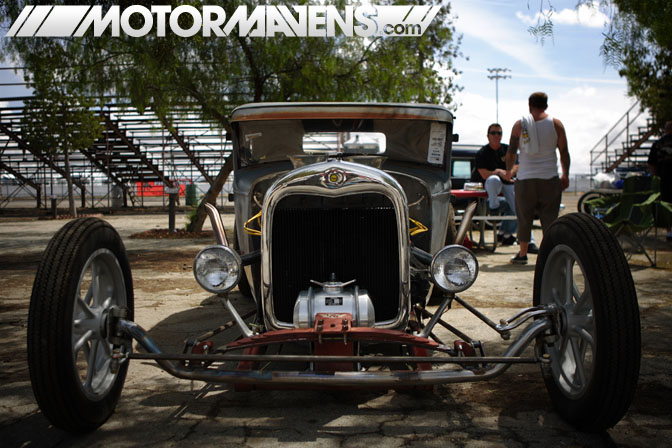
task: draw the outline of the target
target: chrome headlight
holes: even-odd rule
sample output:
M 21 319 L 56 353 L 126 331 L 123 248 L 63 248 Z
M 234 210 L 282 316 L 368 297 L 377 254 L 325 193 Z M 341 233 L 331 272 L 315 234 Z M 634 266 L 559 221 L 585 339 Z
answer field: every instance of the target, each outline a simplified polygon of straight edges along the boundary
M 194 261 L 193 269 L 196 280 L 207 291 L 218 294 L 226 292 L 235 287 L 238 282 L 241 275 L 241 270 L 242 262 L 240 256 L 229 247 L 218 245 L 213 245 L 205 248 L 199 252 Z
M 460 245 L 451 245 L 443 248 L 437 252 L 432 261 L 430 270 L 433 282 L 443 290 L 451 293 L 455 293 L 463 291 L 470 287 L 474 282 L 478 274 L 478 262 L 474 254 L 466 248 Z

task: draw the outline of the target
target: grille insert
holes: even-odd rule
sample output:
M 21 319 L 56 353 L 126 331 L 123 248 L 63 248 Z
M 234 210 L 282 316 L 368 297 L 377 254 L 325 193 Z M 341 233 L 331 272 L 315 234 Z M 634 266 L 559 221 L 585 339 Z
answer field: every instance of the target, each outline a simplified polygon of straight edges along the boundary
M 336 274 L 336 280 L 344 282 L 355 278 L 360 289 L 366 289 L 373 302 L 377 321 L 391 320 L 397 316 L 399 303 L 399 249 L 395 211 L 390 201 L 382 195 L 368 194 L 349 199 L 344 204 L 344 198 L 325 198 L 313 196 L 290 196 L 279 203 L 274 212 L 271 238 L 272 285 L 274 309 L 276 320 L 292 323 L 294 304 L 300 291 L 307 289 L 311 285 L 310 280 L 327 281 L 332 272 Z

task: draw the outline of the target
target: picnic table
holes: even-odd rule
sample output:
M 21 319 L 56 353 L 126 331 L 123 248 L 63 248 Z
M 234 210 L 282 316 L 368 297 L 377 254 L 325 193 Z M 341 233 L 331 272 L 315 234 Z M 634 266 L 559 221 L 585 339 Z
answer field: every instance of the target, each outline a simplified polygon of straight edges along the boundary
M 487 215 L 487 192 L 483 190 L 473 190 L 455 189 L 451 191 L 451 195 L 457 198 L 464 199 L 475 200 L 477 203 L 476 215 L 472 217 L 472 222 L 478 227 L 480 234 L 478 242 L 474 241 L 471 229 L 470 230 L 470 238 L 475 244 L 477 248 L 488 249 L 494 252 L 497 246 L 497 234 L 498 226 L 502 221 L 509 220 L 513 220 L 517 219 L 515 215 L 505 216 L 499 216 Z M 485 242 L 485 236 L 486 224 L 489 224 L 493 230 L 493 241 L 490 249 Z M 461 216 L 456 215 L 456 221 L 461 221 Z

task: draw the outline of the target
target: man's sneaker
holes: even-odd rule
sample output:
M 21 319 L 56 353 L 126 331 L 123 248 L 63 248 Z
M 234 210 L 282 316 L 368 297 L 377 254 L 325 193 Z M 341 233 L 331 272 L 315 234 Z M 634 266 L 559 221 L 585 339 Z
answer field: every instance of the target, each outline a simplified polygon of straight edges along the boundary
M 539 249 L 537 245 L 534 243 L 530 243 L 528 246 L 528 253 L 534 254 L 538 254 L 539 253 Z
M 512 235 L 507 236 L 509 237 L 504 237 L 501 242 L 503 246 L 509 246 L 515 244 L 517 238 Z
M 513 264 L 519 264 L 523 265 L 527 264 L 528 260 L 526 254 L 525 256 L 521 256 L 519 252 L 517 255 L 510 259 L 510 263 Z

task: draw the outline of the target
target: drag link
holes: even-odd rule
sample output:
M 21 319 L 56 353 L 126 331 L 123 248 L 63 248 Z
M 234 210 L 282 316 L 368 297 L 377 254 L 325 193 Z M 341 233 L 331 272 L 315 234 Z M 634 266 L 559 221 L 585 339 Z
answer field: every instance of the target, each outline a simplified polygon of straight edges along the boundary
M 457 296 L 455 296 L 455 300 L 461 305 L 494 330 L 497 331 L 504 340 L 509 340 L 511 337 L 510 331 L 508 329 L 502 330 L 499 325 L 494 322 L 478 310 Z
M 557 312 L 557 308 L 553 304 L 545 306 L 541 305 L 527 308 L 521 310 L 509 319 L 501 319 L 499 324 L 497 326 L 498 331 L 503 332 L 507 332 L 518 327 L 531 318 L 543 316 L 554 316 Z

